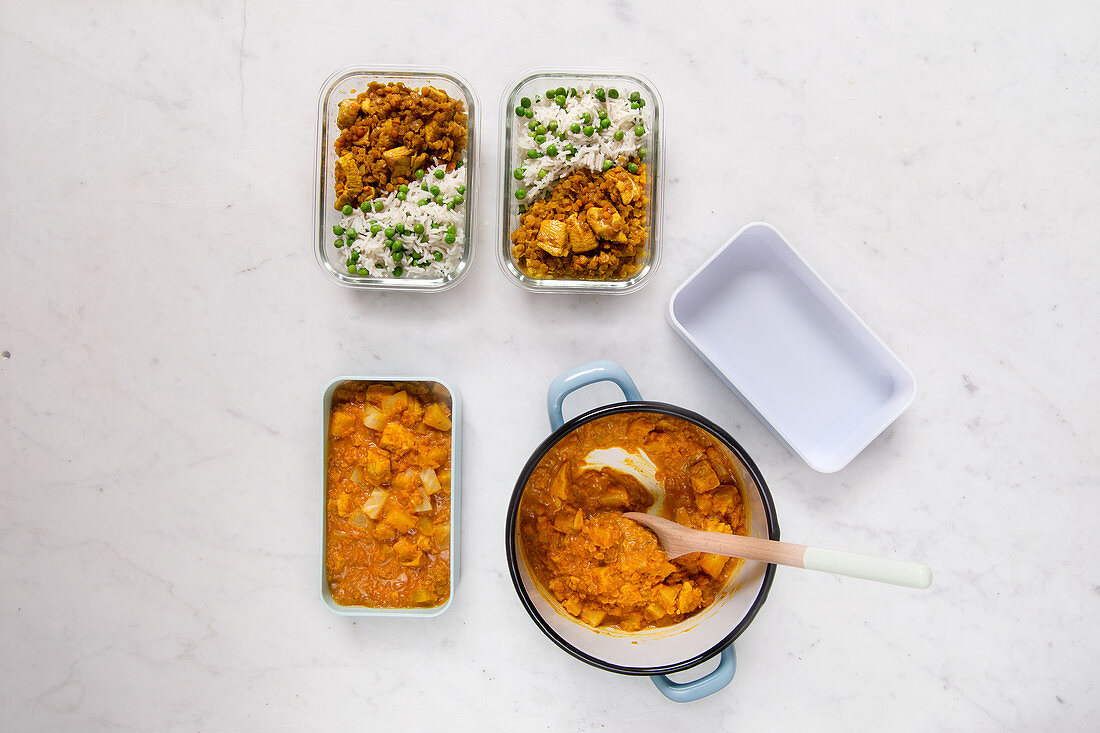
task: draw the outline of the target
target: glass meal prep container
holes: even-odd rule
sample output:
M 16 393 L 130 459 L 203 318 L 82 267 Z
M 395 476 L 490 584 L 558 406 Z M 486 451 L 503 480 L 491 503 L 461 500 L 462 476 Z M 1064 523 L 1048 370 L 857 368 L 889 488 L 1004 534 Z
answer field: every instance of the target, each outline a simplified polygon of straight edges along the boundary
M 465 277 L 470 269 L 475 247 L 475 223 L 480 103 L 470 85 L 459 75 L 448 69 L 409 66 L 363 67 L 354 66 L 335 71 L 321 86 L 318 99 L 317 137 L 315 155 L 315 201 L 313 219 L 315 257 L 319 266 L 329 279 L 343 286 L 359 289 L 407 292 L 438 292 L 454 287 Z M 417 273 L 418 266 L 409 266 L 409 258 L 389 265 L 405 265 L 401 276 L 393 276 L 391 270 L 383 277 L 377 272 L 353 273 L 348 270 L 349 249 L 347 244 L 337 248 L 336 239 L 348 240 L 345 236 L 338 236 L 334 227 L 340 227 L 345 216 L 334 206 L 337 197 L 334 188 L 337 159 L 334 144 L 341 131 L 337 124 L 340 102 L 365 91 L 371 82 L 402 83 L 415 90 L 429 85 L 464 103 L 467 120 L 466 148 L 458 158 L 466 175 L 461 187 L 463 213 L 453 233 L 458 243 L 457 258 L 452 271 L 438 276 L 426 277 Z M 408 200 L 432 194 L 421 192 L 421 185 L 444 183 L 430 177 L 423 180 L 412 179 L 409 183 Z M 451 229 L 440 229 L 440 238 L 451 235 Z M 370 220 L 373 210 L 364 210 L 365 218 Z M 387 255 L 391 260 L 402 255 L 396 252 Z M 387 235 L 377 234 L 380 243 Z M 435 253 L 429 252 L 421 262 Z M 407 235 L 399 234 L 397 241 Z
M 503 121 L 500 142 L 501 165 L 499 173 L 498 194 L 501 200 L 500 244 L 497 250 L 498 264 L 511 282 L 528 291 L 600 294 L 626 294 L 639 289 L 651 279 L 661 260 L 661 230 L 664 180 L 661 169 L 663 146 L 661 125 L 662 101 L 654 85 L 644 77 L 634 73 L 609 71 L 605 72 L 562 68 L 536 68 L 522 73 L 501 98 L 500 114 Z M 577 156 L 576 146 L 597 137 L 612 95 L 629 106 L 630 120 L 617 120 L 615 125 L 606 125 L 611 132 L 620 131 L 628 142 L 638 137 L 644 144 L 645 194 L 648 198 L 645 238 L 639 268 L 625 279 L 544 279 L 528 275 L 514 257 L 511 235 L 521 224 L 521 206 L 525 207 L 548 193 L 579 166 L 549 172 L 564 161 L 571 161 L 569 147 Z M 573 96 L 591 99 L 600 117 L 588 117 L 567 128 L 563 126 L 548 130 L 538 128 L 541 107 L 550 90 L 555 90 L 553 103 L 563 110 Z M 636 136 L 634 114 L 640 118 L 643 135 Z M 549 176 L 555 182 L 546 187 L 541 176 Z M 533 184 L 538 189 L 532 198 L 526 188 Z M 533 143 L 535 156 L 521 148 Z M 605 139 L 601 150 L 616 147 Z
M 322 395 L 320 511 L 320 597 L 331 612 L 346 616 L 434 617 L 446 612 L 453 600 L 460 573 L 462 414 L 460 395 L 454 387 L 438 377 L 394 376 L 341 376 L 328 383 Z M 408 586 L 411 599 L 418 588 L 438 585 L 442 575 L 438 563 L 447 562 L 447 599 L 434 605 L 410 603 L 399 607 L 341 604 L 334 598 L 328 575 L 329 543 L 328 517 L 333 509 L 337 514 L 338 541 L 349 547 L 348 563 L 358 565 L 359 579 L 341 576 L 351 584 L 366 582 L 384 584 L 399 576 Z M 435 401 L 449 409 L 449 498 L 444 500 L 448 483 L 441 473 L 426 477 L 435 489 L 414 473 L 428 463 L 416 453 L 431 450 L 422 437 L 405 456 L 388 444 L 384 427 L 375 440 L 373 432 L 364 444 L 359 427 L 373 428 L 367 421 L 373 418 L 410 426 L 411 433 L 438 438 L 448 432 L 437 432 L 426 408 Z M 379 413 L 364 404 L 361 419 L 355 392 L 375 386 L 413 394 L 424 413 L 416 412 L 402 423 L 400 419 L 410 407 L 390 406 L 383 401 Z M 353 432 L 346 437 L 357 447 L 335 451 L 342 456 L 334 466 L 333 502 L 329 502 L 330 459 L 333 455 L 336 425 L 331 423 L 334 401 L 355 417 Z M 379 447 L 386 448 L 394 462 L 386 461 L 388 476 L 370 475 L 372 454 Z M 379 526 L 394 527 L 403 510 L 417 521 L 383 538 L 372 533 Z M 409 490 L 423 491 L 424 507 L 406 506 Z M 360 486 L 354 487 L 341 475 L 350 467 L 347 457 L 357 458 L 350 480 Z M 378 560 L 378 571 L 364 574 L 361 567 Z M 402 557 L 400 542 L 416 557 Z M 447 462 L 435 462 L 438 472 L 446 471 Z M 340 507 L 341 495 L 346 493 L 346 506 Z M 397 487 L 402 478 L 414 481 Z M 347 525 L 362 527 L 363 534 Z M 400 470 L 407 465 L 412 472 Z

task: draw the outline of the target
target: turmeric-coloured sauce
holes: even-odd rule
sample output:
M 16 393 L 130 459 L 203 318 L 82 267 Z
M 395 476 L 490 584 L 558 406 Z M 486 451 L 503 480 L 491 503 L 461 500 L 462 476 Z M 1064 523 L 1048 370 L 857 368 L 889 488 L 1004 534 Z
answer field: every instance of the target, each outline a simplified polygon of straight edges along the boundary
M 657 478 L 666 491 L 662 514 L 684 525 L 706 531 L 747 534 L 742 494 L 734 461 L 721 442 L 702 429 L 682 419 L 654 413 L 616 413 L 581 425 L 558 442 L 538 463 L 526 485 L 519 509 L 519 532 L 528 566 L 539 583 L 573 616 L 591 627 L 616 627 L 626 632 L 675 624 L 710 605 L 741 561 L 713 554 L 693 553 L 669 561 L 652 532 L 621 515 L 628 511 L 645 512 L 654 502 L 652 494 L 636 478 L 612 469 L 585 468 L 587 455 L 593 450 L 618 447 L 634 453 L 640 450 L 658 467 Z
M 433 607 L 443 604 L 450 595 L 451 424 L 449 408 L 422 384 L 352 383 L 340 386 L 333 395 L 329 419 L 327 467 L 325 569 L 331 597 L 340 605 L 392 608 Z

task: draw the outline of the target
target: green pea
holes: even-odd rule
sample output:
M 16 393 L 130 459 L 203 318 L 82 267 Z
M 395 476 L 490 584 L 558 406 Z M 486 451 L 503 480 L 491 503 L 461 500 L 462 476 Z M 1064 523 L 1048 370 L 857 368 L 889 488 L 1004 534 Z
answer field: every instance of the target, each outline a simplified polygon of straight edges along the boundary
M 614 88 L 610 88 L 607 92 L 607 96 L 613 99 L 617 99 L 619 96 L 618 90 Z
M 381 201 L 376 201 L 373 206 L 375 212 L 379 212 L 383 211 L 384 207 L 384 203 Z
M 563 86 L 558 86 L 554 91 L 554 96 L 562 96 L 566 94 L 566 90 Z
M 458 160 L 455 164 L 455 168 L 456 170 L 463 167 L 464 164 L 462 160 Z
M 546 141 L 546 136 L 544 135 L 536 135 L 535 138 L 536 143 L 540 144 L 544 144 Z
M 433 200 L 434 200 L 436 204 L 441 205 L 445 204 L 444 203 L 443 197 L 440 195 L 436 195 Z
M 538 135 L 545 135 L 548 130 L 546 126 L 540 124 L 535 127 L 535 133 Z
M 466 191 L 466 186 L 464 185 L 459 185 L 455 188 L 459 194 L 464 194 Z
M 454 210 L 456 206 L 456 205 L 453 201 L 446 204 L 446 206 L 447 210 Z
M 365 267 L 361 267 L 357 269 L 357 274 L 361 276 L 368 276 L 369 274 L 369 270 Z
M 622 141 L 625 137 L 622 130 L 616 130 L 613 134 L 613 139 L 616 141 Z
M 428 205 L 431 201 L 430 197 L 429 199 L 423 199 L 417 203 L 419 204 L 417 205 L 423 206 Z
M 348 266 L 347 264 L 347 269 L 350 274 L 357 274 L 357 269 L 355 265 L 353 264 L 349 264 Z
M 365 201 L 360 204 L 359 208 L 363 213 L 367 213 L 370 209 L 370 203 Z
M 639 124 L 640 125 L 635 126 L 634 131 L 636 136 L 640 137 L 645 134 L 645 130 L 644 126 Z
M 538 171 L 537 175 L 537 179 L 541 180 L 542 179 L 547 175 L 548 171 L 547 169 L 543 168 Z
M 407 185 L 405 184 L 400 184 L 398 187 L 398 191 L 403 193 L 407 193 L 409 189 Z
M 456 240 L 455 235 L 451 234 L 447 234 L 444 238 L 445 243 L 449 244 L 453 244 Z
M 604 110 L 599 110 L 597 114 L 599 119 L 606 119 L 607 117 L 607 112 Z
M 515 191 L 515 198 L 522 201 L 526 196 L 526 189 L 520 188 Z
M 351 241 L 356 239 L 358 235 L 357 231 L 353 228 L 350 228 L 345 231 L 345 236 L 347 240 Z
M 586 112 L 581 115 L 582 121 L 586 124 L 590 124 L 592 120 L 591 113 Z
M 392 240 L 397 230 L 393 227 L 387 227 L 384 231 L 385 237 Z
M 549 132 L 555 132 L 558 128 L 558 122 L 555 120 L 549 122 L 546 127 Z
M 585 126 L 583 129 L 583 134 L 586 136 L 590 136 L 594 134 L 594 128 L 591 126 Z
M 402 234 L 406 233 L 406 229 L 404 225 L 399 222 L 394 228 L 397 234 Z
M 403 251 L 395 251 L 392 255 L 394 261 L 399 262 L 403 259 L 404 255 Z
M 446 227 L 446 232 L 450 234 L 456 234 L 457 230 L 456 225 L 452 224 Z
M 648 151 L 646 147 L 641 147 L 637 150 L 639 159 L 644 160 L 646 156 Z
M 528 123 L 528 129 L 533 132 L 537 129 L 538 125 L 538 123 L 532 120 L 532 121 Z
M 452 201 L 455 205 L 456 206 L 461 205 L 464 201 L 464 199 L 462 195 L 456 195 L 452 200 Z
M 333 225 L 332 230 L 335 235 L 339 236 L 344 233 L 344 228 L 339 225 Z
M 405 193 L 399 192 L 395 195 L 397 199 L 402 201 L 406 200 L 407 196 L 407 194 Z
M 575 87 L 571 87 L 569 90 L 569 96 L 574 97 L 580 96 L 578 91 Z
M 432 185 L 430 189 L 430 193 L 434 196 L 434 195 L 438 195 L 440 192 L 440 188 L 437 186 Z
M 425 182 L 420 185 L 421 190 L 426 191 L 430 191 L 429 186 L 427 182 Z
M 634 163 L 630 163 L 627 167 L 628 171 L 633 174 L 637 174 L 639 169 L 638 165 Z
M 338 249 L 342 248 L 343 247 L 345 243 L 343 239 L 337 238 L 334 242 L 334 247 Z
M 416 223 L 413 228 L 414 234 L 423 234 L 425 230 L 424 226 L 420 223 Z
M 550 144 L 546 150 L 546 154 L 550 157 L 555 157 L 558 151 L 556 145 Z
M 574 123 L 569 127 L 572 133 L 576 134 L 581 132 L 581 125 L 578 123 Z
M 522 167 L 516 168 L 513 172 L 513 176 L 517 181 L 522 179 L 526 169 Z
M 535 159 L 541 157 L 541 153 L 537 150 L 528 150 L 526 154 L 528 158 Z
M 353 213 L 354 209 L 349 205 L 345 205 L 341 211 L 345 216 L 349 216 Z
M 522 106 L 518 106 L 515 108 L 515 112 L 518 117 L 524 117 L 525 115 L 525 110 Z
M 601 102 L 605 101 L 605 90 L 602 88 L 597 88 L 594 93 L 595 97 Z
M 638 101 L 640 98 L 640 93 L 637 91 L 633 91 L 635 92 L 631 92 L 628 98 L 632 101 Z
M 357 263 L 361 254 L 357 251 L 352 251 L 349 256 L 349 264 Z
M 635 102 L 631 102 L 630 105 L 630 109 L 640 109 L 641 105 L 639 103 Z
M 426 172 L 422 169 L 417 169 L 414 174 L 414 177 L 418 180 L 424 179 L 423 178 Z
M 401 266 L 394 267 L 392 272 L 395 277 L 401 277 L 404 271 Z
M 520 101 L 520 105 L 524 108 L 531 107 L 532 103 L 531 99 L 527 97 L 523 97 Z
M 383 230 L 380 224 L 375 223 L 370 226 L 370 231 L 372 235 L 378 233 Z
M 524 116 L 529 119 L 531 119 L 534 117 L 534 113 L 532 109 L 529 108 L 524 111 Z
M 562 108 L 565 108 L 567 103 L 567 99 L 565 95 L 560 95 L 555 98 L 556 103 Z
M 610 161 L 605 161 L 602 166 L 602 170 L 606 172 L 607 171 L 614 167 L 614 163 Z
M 440 168 L 435 171 L 435 178 L 439 179 L 443 179 L 446 175 L 445 171 L 441 168 Z
M 552 88 L 546 91 L 546 98 L 553 98 L 556 94 L 556 90 Z
M 437 251 L 433 253 L 433 258 L 437 261 L 441 261 L 443 258 L 442 252 Z
M 610 120 L 605 118 L 600 121 L 600 128 L 603 129 L 607 129 L 609 128 L 611 124 Z

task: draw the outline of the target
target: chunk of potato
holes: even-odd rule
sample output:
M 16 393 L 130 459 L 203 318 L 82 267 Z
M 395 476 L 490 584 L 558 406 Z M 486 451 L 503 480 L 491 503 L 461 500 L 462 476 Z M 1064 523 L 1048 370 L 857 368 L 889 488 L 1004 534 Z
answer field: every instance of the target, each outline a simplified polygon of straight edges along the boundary
M 424 414 L 422 419 L 423 423 L 429 427 L 442 431 L 447 431 L 451 429 L 452 424 L 450 419 L 443 407 L 438 403 L 432 403 L 424 410 Z
M 391 464 L 390 455 L 388 451 L 372 446 L 368 447 L 364 469 L 367 480 L 373 485 L 380 485 L 388 481 L 391 475 Z
M 718 477 L 709 461 L 704 459 L 697 462 L 689 469 L 689 473 L 693 488 L 696 492 L 708 492 L 717 488 L 720 484 Z
M 330 426 L 330 434 L 335 437 L 344 437 L 351 433 L 355 426 L 355 419 L 351 414 L 343 412 L 335 412 L 332 416 Z
M 397 505 L 392 505 L 386 512 L 383 521 L 383 522 L 391 527 L 398 532 L 403 534 L 414 528 L 418 522 L 417 518 Z
M 580 614 L 580 617 L 583 622 L 593 627 L 599 627 L 607 615 L 605 611 L 598 609 L 583 609 Z
M 728 558 L 724 556 L 708 553 L 707 552 L 699 563 L 700 568 L 710 576 L 717 579 L 725 568 Z

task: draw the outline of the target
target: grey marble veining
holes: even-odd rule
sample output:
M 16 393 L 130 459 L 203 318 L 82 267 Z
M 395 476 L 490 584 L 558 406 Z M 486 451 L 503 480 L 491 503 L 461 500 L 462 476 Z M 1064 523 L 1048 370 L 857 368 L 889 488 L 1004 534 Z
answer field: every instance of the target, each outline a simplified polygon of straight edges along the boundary
M 998 730 L 1089 729 L 1100 712 L 1100 539 L 1100 382 L 1097 378 L 1100 202 L 1100 11 L 1094 3 L 854 4 L 668 4 L 564 2 L 551 6 L 428 2 L 414 12 L 407 5 L 164 3 L 6 3 L 0 16 L 0 721 L 0 730 L 135 730 L 481 729 Z M 731 431 L 758 461 L 774 492 L 785 539 L 927 562 L 937 575 L 926 593 L 781 568 L 765 609 L 737 643 L 740 670 L 727 690 L 686 707 L 666 702 L 647 680 L 608 675 L 562 654 L 527 619 L 508 580 L 502 541 L 506 501 L 525 458 L 545 435 L 544 388 L 560 370 L 600 357 L 622 362 L 647 396 L 701 411 Z M 536 64 L 627 68 L 650 76 L 665 98 L 666 174 L 664 264 L 644 291 L 622 298 L 532 296 L 508 284 L 496 266 L 499 96 L 516 73 Z M 310 213 L 317 87 L 332 70 L 352 63 L 448 65 L 472 81 L 482 103 L 477 252 L 470 277 L 449 293 L 411 296 L 346 292 L 323 279 L 313 261 Z M 670 292 L 734 231 L 753 219 L 773 223 L 916 374 L 916 404 L 844 471 L 819 475 L 785 451 L 663 322 Z M 397 372 L 444 376 L 464 394 L 463 576 L 451 611 L 434 621 L 337 619 L 316 595 L 320 392 L 333 375 Z

